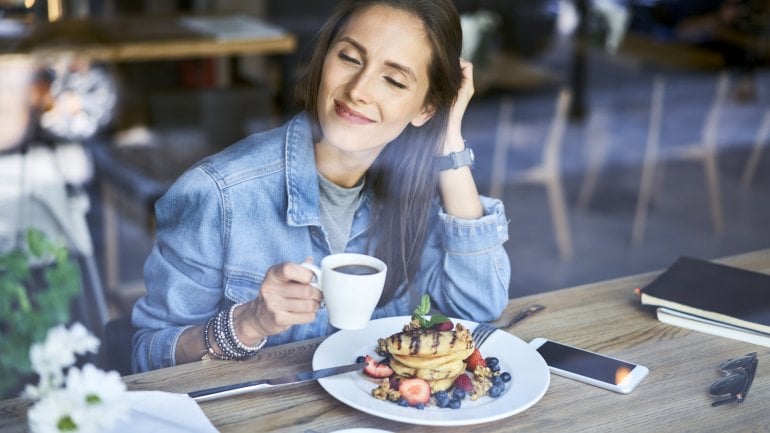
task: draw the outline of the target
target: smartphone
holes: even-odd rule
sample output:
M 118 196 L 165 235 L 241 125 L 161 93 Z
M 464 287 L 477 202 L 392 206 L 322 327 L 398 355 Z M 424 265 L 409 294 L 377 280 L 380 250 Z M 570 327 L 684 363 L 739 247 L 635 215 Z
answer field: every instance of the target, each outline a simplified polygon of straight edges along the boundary
M 543 338 L 535 338 L 529 344 L 535 348 L 544 359 L 553 373 L 616 392 L 626 394 L 631 392 L 642 380 L 649 373 L 649 369 L 643 366 L 582 349 Z

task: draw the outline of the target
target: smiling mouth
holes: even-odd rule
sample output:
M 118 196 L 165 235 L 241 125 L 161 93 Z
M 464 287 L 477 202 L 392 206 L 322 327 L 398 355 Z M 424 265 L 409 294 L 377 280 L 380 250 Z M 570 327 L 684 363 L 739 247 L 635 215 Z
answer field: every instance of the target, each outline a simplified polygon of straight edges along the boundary
M 339 101 L 334 101 L 335 111 L 337 115 L 355 124 L 367 124 L 374 123 L 375 121 L 351 109 L 345 104 Z

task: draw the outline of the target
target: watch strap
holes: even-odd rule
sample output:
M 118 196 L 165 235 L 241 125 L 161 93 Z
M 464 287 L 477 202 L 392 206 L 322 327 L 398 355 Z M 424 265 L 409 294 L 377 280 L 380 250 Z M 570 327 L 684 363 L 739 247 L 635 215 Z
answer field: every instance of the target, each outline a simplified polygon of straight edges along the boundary
M 443 171 L 451 169 L 456 169 L 465 166 L 470 166 L 472 169 L 474 162 L 474 155 L 472 149 L 465 147 L 462 151 L 451 153 L 448 155 L 442 156 L 438 158 L 438 167 L 440 171 Z

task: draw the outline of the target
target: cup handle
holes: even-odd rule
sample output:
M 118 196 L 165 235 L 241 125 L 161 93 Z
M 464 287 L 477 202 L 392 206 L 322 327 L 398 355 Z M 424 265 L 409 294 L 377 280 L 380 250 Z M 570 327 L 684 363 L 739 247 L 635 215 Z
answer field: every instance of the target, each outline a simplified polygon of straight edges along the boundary
M 313 279 L 310 282 L 310 284 L 322 291 L 321 280 L 321 270 L 317 265 L 310 263 L 304 262 L 299 265 L 312 271 L 314 275 Z M 322 309 L 326 307 L 325 299 L 322 299 L 320 306 Z
M 317 265 L 310 263 L 304 262 L 299 265 L 312 271 L 315 277 L 309 283 L 320 290 L 321 290 L 321 270 Z

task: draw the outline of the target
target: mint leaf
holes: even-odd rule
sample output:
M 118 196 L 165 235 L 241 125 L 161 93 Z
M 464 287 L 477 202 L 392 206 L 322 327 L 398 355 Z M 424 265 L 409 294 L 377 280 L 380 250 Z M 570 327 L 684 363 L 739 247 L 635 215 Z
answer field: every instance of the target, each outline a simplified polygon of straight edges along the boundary
M 450 321 L 450 319 L 446 316 L 440 313 L 439 313 L 432 315 L 430 319 L 427 323 L 428 328 L 440 323 L 442 323 Z
M 451 321 L 448 317 L 440 313 L 435 314 L 430 317 L 430 319 L 424 317 L 429 314 L 431 309 L 431 303 L 429 294 L 424 294 L 421 298 L 421 302 L 415 309 L 412 315 L 412 318 L 417 320 L 423 329 L 427 329 L 436 324 Z
M 430 296 L 427 294 L 422 295 L 420 305 L 415 309 L 414 314 L 417 315 L 425 315 L 429 313 L 431 307 Z

